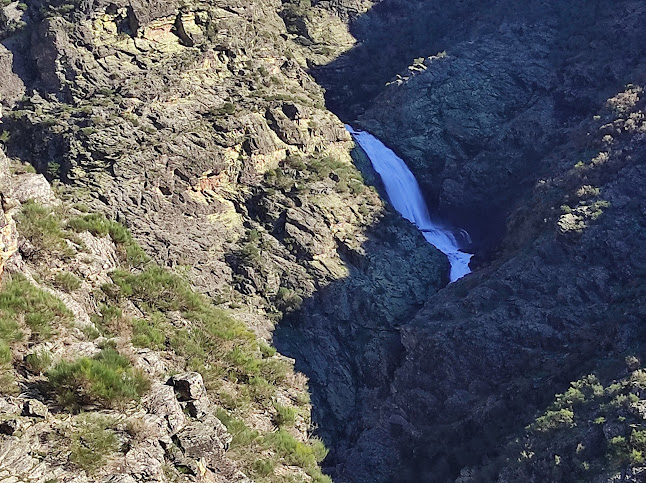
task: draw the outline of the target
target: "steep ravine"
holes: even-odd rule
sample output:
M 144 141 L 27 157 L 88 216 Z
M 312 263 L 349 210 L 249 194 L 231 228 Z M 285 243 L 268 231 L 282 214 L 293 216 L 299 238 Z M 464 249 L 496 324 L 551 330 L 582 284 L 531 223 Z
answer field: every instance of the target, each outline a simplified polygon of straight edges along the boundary
M 406 165 L 404 161 L 381 142 L 369 133 L 358 131 L 346 125 L 346 129 L 351 133 L 358 146 L 369 158 L 374 170 L 379 174 L 391 205 L 406 219 L 415 225 L 429 243 L 446 255 L 450 265 L 450 281 L 453 282 L 470 273 L 469 262 L 473 255 L 460 250 L 470 243 L 469 233 L 462 229 L 452 230 L 442 224 L 437 219 L 433 220 L 427 207 L 417 181 Z
M 102 430 L 121 438 L 113 458 L 99 469 L 81 469 L 69 449 L 86 423 L 52 395 L 50 372 L 29 366 L 26 356 L 42 346 L 30 329 L 24 341 L 14 340 L 0 370 L 23 395 L 1 395 L 2 410 L 32 432 L 16 432 L 2 420 L 1 448 L 28 464 L 19 481 L 43 483 L 50 473 L 61 481 L 247 481 L 327 481 L 316 466 L 325 453 L 312 435 L 319 434 L 331 451 L 321 466 L 336 482 L 499 481 L 608 481 L 625 474 L 637 481 L 646 450 L 640 435 L 646 390 L 639 367 L 644 354 L 646 200 L 645 46 L 641 39 L 646 10 L 640 1 L 601 2 L 548 0 L 520 8 L 512 1 L 353 0 L 306 2 L 216 0 L 188 2 L 106 1 L 72 3 L 36 0 L 0 7 L 1 143 L 11 159 L 2 168 L 13 194 L 16 176 L 37 180 L 44 193 L 23 194 L 19 204 L 4 203 L 3 250 L 26 263 L 6 266 L 16 279 L 89 307 L 52 337 L 54 364 L 71 360 L 80 346 L 91 355 L 115 346 L 134 364 L 145 364 L 155 391 L 110 412 L 117 422 L 162 411 L 137 430 L 115 422 Z M 374 133 L 408 163 L 431 211 L 473 234 L 476 271 L 450 285 L 448 260 L 383 200 L 381 182 L 338 118 Z M 38 229 L 19 239 L 9 215 L 21 206 L 60 235 L 51 251 L 41 247 Z M 196 392 L 187 396 L 165 384 L 172 371 L 200 371 L 206 381 L 209 404 L 195 374 L 187 375 Z M 88 284 L 62 290 L 56 272 L 83 275 L 89 267 L 100 274 Z M 213 318 L 235 328 L 231 339 L 212 356 Z M 120 259 L 139 244 L 152 259 L 147 269 Z M 39 399 L 51 412 L 43 422 L 30 410 L 20 414 L 25 397 Z M 88 320 L 104 331 L 95 340 L 74 325 Z M 29 439 L 42 427 L 53 437 L 30 450 Z M 131 286 L 154 275 L 164 281 L 151 291 Z M 39 453 L 53 445 L 61 449 L 38 466 Z M 131 334 L 136 328 L 150 347 L 135 348 Z M 600 382 L 591 379 L 556 397 L 591 372 Z M 78 394 L 75 403 L 93 414 L 93 408 Z M 53 206 L 32 207 L 29 196 Z M 85 253 L 103 247 L 96 261 Z

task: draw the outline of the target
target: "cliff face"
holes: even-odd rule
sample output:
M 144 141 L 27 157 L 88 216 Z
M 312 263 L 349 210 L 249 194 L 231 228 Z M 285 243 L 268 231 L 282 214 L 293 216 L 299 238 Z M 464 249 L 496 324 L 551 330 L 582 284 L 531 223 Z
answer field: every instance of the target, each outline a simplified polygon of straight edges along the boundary
M 322 467 L 337 481 L 495 481 L 610 478 L 619 473 L 637 474 L 642 460 L 623 456 L 645 450 L 629 424 L 641 424 L 642 391 L 638 360 L 643 352 L 645 193 L 644 46 L 639 37 L 646 10 L 639 2 L 543 2 L 520 9 L 506 1 L 440 3 L 431 1 L 243 2 L 221 0 L 206 2 L 44 2 L 12 3 L 0 9 L 1 140 L 11 160 L 5 167 L 2 233 L 4 317 L 20 317 L 19 332 L 0 331 L 0 375 L 17 394 L 2 396 L 2 461 L 27 461 L 17 474 L 12 462 L 0 469 L 18 481 L 245 481 L 326 481 L 317 466 L 326 453 L 311 433 L 313 426 L 331 450 Z M 479 271 L 447 287 L 447 261 L 382 201 L 380 183 L 358 150 L 334 113 L 378 135 L 410 164 L 434 212 L 472 232 Z M 88 381 L 76 385 L 69 373 L 107 365 L 133 384 L 117 405 Z M 48 334 L 25 322 L 30 313 L 10 302 L 11 289 L 49 293 L 44 306 L 55 318 Z M 577 385 L 585 398 L 553 397 L 593 371 L 598 379 Z M 309 378 L 311 418 L 305 380 L 266 343 L 272 343 Z M 93 462 L 83 451 L 103 445 L 109 458 Z M 50 435 L 39 447 L 28 448 L 37 431 Z M 586 435 L 571 429 L 602 417 Z M 75 415 L 101 408 L 108 418 Z M 584 459 L 574 442 L 578 438 L 590 448 Z M 618 411 L 607 411 L 608 402 L 622 395 Z
M 386 142 L 409 163 L 439 215 L 469 230 L 485 249 L 501 238 L 510 211 L 525 201 L 528 192 L 538 180 L 559 171 L 558 150 L 577 134 L 581 120 L 595 115 L 604 101 L 630 83 L 642 83 L 644 48 L 638 26 L 644 17 L 643 5 L 628 1 L 606 6 L 600 2 L 547 2 L 519 7 L 503 1 L 462 2 L 450 8 L 431 2 L 382 2 L 356 20 L 351 29 L 359 41 L 356 47 L 316 72 L 323 84 L 330 83 L 329 102 L 349 121 L 355 120 Z
M 270 343 L 276 320 L 287 319 L 274 344 L 299 360 L 296 368 L 309 374 L 316 422 L 329 443 L 351 434 L 356 415 L 390 376 L 400 352 L 397 330 L 429 296 L 447 283 L 448 263 L 414 228 L 383 206 L 365 158 L 356 160 L 366 179 L 350 160 L 351 141 L 341 122 L 324 108 L 322 90 L 304 69 L 308 62 L 324 63 L 353 43 L 343 22 L 324 9 L 260 1 L 252 5 L 226 2 L 177 6 L 170 3 L 68 5 L 38 3 L 4 8 L 4 70 L 2 131 L 9 157 L 27 162 L 52 180 L 62 207 L 57 219 L 61 238 L 81 247 L 98 243 L 92 236 L 110 235 L 127 259 L 107 262 L 103 275 L 89 285 L 55 292 L 69 308 L 80 298 L 83 309 L 72 318 L 102 335 L 97 341 L 79 332 L 71 345 L 88 344 L 81 365 L 103 363 L 104 344 L 116 344 L 119 353 L 137 367 L 143 342 L 145 356 L 171 361 L 145 375 L 153 389 L 133 395 L 130 411 L 110 407 L 110 422 L 87 422 L 93 430 L 125 440 L 99 463 L 87 466 L 71 452 L 48 460 L 41 474 L 28 464 L 20 467 L 20 478 L 35 482 L 52 475 L 66 482 L 75 476 L 65 468 L 83 469 L 85 479 L 128 478 L 170 481 L 184 473 L 189 480 L 251 477 L 258 481 L 325 480 L 316 465 L 325 453 L 310 435 L 309 401 L 303 394 L 304 381 L 263 343 L 248 345 L 251 335 L 238 327 L 219 329 L 217 324 L 243 324 L 259 338 Z M 14 356 L 6 371 L 12 388 L 25 392 L 24 361 L 30 354 L 51 353 L 49 364 L 39 372 L 43 387 L 32 394 L 56 415 L 44 425 L 32 426 L 24 435 L 8 434 L 5 447 L 15 458 L 48 448 L 25 448 L 34 431 L 61 433 L 58 424 L 70 411 L 91 410 L 97 402 L 78 387 L 73 405 L 59 403 L 57 370 L 77 363 L 73 351 L 53 351 L 30 339 L 24 347 L 6 340 Z M 88 275 L 84 264 L 48 247 L 38 247 L 38 229 L 17 228 L 26 241 L 20 254 L 27 264 L 9 270 L 26 276 L 39 289 Z M 188 420 L 175 414 L 178 403 L 167 395 L 169 373 L 190 370 L 202 374 L 210 403 L 177 395 Z M 157 403 L 168 409 L 169 427 L 142 439 L 153 445 L 144 450 L 122 424 L 140 410 L 146 422 Z M 228 317 L 202 314 L 180 280 L 159 272 L 156 264 L 173 269 L 218 305 Z M 70 446 L 87 423 L 76 419 L 59 444 Z M 21 209 L 49 220 L 50 210 L 32 206 L 25 195 Z M 125 224 L 142 250 L 116 240 L 130 240 L 112 220 Z M 154 467 L 137 470 L 132 454 L 150 457 Z M 7 414 L 14 416 L 22 400 L 7 398 Z M 91 234 L 81 244 L 67 231 Z M 220 349 L 210 337 L 231 339 Z M 146 252 L 155 260 L 138 260 Z M 17 181 L 8 176 L 8 191 Z M 135 249 L 137 264 L 128 259 Z
M 568 423 L 538 438 L 529 435 L 526 448 L 505 454 L 500 442 L 523 434 L 523 429 L 557 391 L 566 390 L 568 382 L 631 355 L 642 355 L 643 279 L 641 266 L 644 229 L 642 184 L 644 143 L 643 109 L 644 53 L 636 25 L 644 21 L 645 9 L 635 2 L 601 3 L 547 2 L 518 10 L 503 2 L 464 2 L 437 15 L 434 2 L 381 2 L 352 24 L 361 44 L 317 72 L 324 85 L 329 82 L 329 100 L 349 121 L 374 132 L 408 161 L 436 212 L 471 231 L 482 269 L 433 296 L 402 331 L 403 358 L 395 371 L 386 402 L 364 416 L 367 428 L 337 469 L 342 480 L 367 482 L 366 473 L 401 464 L 400 481 L 448 481 L 462 472 L 462 481 L 512 481 L 526 477 L 538 481 L 566 481 L 577 473 L 572 453 L 560 446 L 558 455 L 570 470 L 552 470 L 559 462 L 546 462 L 548 448 L 559 447 L 550 437 L 566 438 Z M 590 463 L 581 478 L 610 478 L 601 470 L 640 464 L 640 458 L 619 462 L 610 455 L 613 437 L 631 438 L 623 425 L 617 434 L 604 427 L 605 438 L 591 440 Z M 395 51 L 408 53 L 408 68 L 386 60 Z M 353 70 L 354 61 L 370 58 L 379 66 L 370 74 L 364 65 Z M 485 470 L 472 471 L 465 468 L 496 456 L 497 460 Z M 624 375 L 623 368 L 605 372 L 603 385 Z M 513 461 L 525 450 L 522 470 L 516 470 Z M 638 415 L 640 390 L 628 410 Z

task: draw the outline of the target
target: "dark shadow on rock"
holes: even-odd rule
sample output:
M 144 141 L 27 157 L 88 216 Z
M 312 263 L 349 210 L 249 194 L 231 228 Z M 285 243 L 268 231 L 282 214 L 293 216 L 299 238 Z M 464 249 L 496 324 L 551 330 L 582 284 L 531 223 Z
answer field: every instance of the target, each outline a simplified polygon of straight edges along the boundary
M 628 273 L 615 277 L 615 263 L 636 263 L 630 253 L 643 243 L 609 220 L 616 216 L 629 218 L 636 214 L 612 212 L 575 242 L 554 232 L 552 224 L 528 230 L 532 237 L 505 258 L 514 262 L 492 266 L 432 296 L 412 320 L 397 321 L 396 330 L 348 323 L 334 313 L 343 303 L 337 289 L 358 275 L 321 289 L 276 329 L 275 342 L 280 351 L 296 359 L 298 368 L 310 376 L 315 421 L 333 450 L 325 464 L 337 482 L 410 481 L 454 481 L 462 470 L 499 456 L 502 442 L 521 433 L 545 405 L 572 380 L 598 368 L 600 359 L 614 357 L 631 344 L 621 338 L 635 330 L 637 348 L 645 336 L 637 324 L 643 303 L 613 296 L 631 283 Z M 566 154 L 587 152 L 578 125 L 601 109 L 606 99 L 627 83 L 644 78 L 639 60 L 645 54 L 637 26 L 646 13 L 637 3 L 629 0 L 610 5 L 602 2 L 544 2 L 519 9 L 510 2 L 460 2 L 452 7 L 436 2 L 384 0 L 352 23 L 357 46 L 331 63 L 312 70 L 318 81 L 327 88 L 328 106 L 344 120 L 371 131 L 406 160 L 425 191 L 429 205 L 451 221 L 470 230 L 480 247 L 483 266 L 494 258 L 510 214 L 522 204 L 542 204 L 533 190 L 540 179 L 557 175 L 573 166 Z M 428 57 L 446 49 L 450 61 L 431 59 L 419 73 L 411 69 L 409 79 L 384 87 L 418 57 Z M 371 348 L 374 341 L 394 350 L 375 366 L 368 359 L 382 353 Z M 631 246 L 616 252 L 610 240 L 630 236 Z M 632 175 L 624 174 L 615 190 L 629 190 Z M 546 216 L 544 223 L 554 223 L 553 215 L 537 209 Z M 603 50 L 589 47 L 595 40 L 603 43 Z M 616 43 L 616 24 L 623 34 Z M 427 107 L 440 107 L 436 116 Z
M 644 53 L 638 24 L 645 14 L 634 0 L 618 2 L 550 1 L 521 6 L 506 0 L 477 2 L 468 0 L 450 4 L 426 0 L 384 0 L 353 20 L 350 28 L 358 44 L 328 65 L 316 67 L 311 71 L 326 89 L 328 107 L 345 121 L 372 132 L 405 160 L 419 181 L 431 211 L 454 226 L 465 228 L 471 235 L 481 263 L 491 261 L 505 232 L 507 215 L 522 202 L 540 179 L 548 178 L 563 154 L 555 150 L 584 118 L 591 117 L 606 97 L 634 79 Z
M 539 228 L 529 231 L 524 221 L 517 230 L 531 233 L 506 261 L 445 288 L 447 261 L 431 248 L 412 226 L 392 213 L 367 230 L 359 249 L 340 242 L 337 248 L 344 263 L 345 274 L 321 286 L 277 327 L 274 344 L 310 377 L 315 424 L 333 450 L 325 466 L 338 482 L 417 481 L 454 481 L 461 468 L 480 464 L 485 457 L 495 456 L 504 440 L 518 434 L 553 394 L 566 388 L 568 381 L 593 369 L 597 359 L 608 354 L 618 357 L 643 338 L 646 229 L 643 220 L 646 181 L 644 145 L 615 151 L 642 164 L 616 167 L 618 175 L 608 190 L 613 207 L 575 239 L 556 232 L 553 208 L 564 192 L 530 195 L 528 191 L 540 173 L 575 164 L 567 142 L 573 135 L 562 122 L 575 123 L 606 99 L 604 90 L 634 79 L 645 44 L 638 38 L 641 2 L 615 2 L 611 5 L 627 34 L 602 52 L 589 47 L 593 29 L 581 38 L 558 29 L 554 43 L 572 41 L 585 55 L 558 72 L 556 92 L 510 76 L 524 102 L 503 108 L 504 130 L 485 151 L 464 136 L 460 123 L 442 123 L 440 140 L 449 146 L 435 154 L 408 148 L 411 140 L 402 123 L 385 123 L 384 117 L 353 107 L 384 96 L 383 84 L 413 60 L 445 50 L 468 54 L 470 40 L 498 35 L 504 20 L 526 14 L 525 23 L 532 24 L 561 1 L 543 2 L 529 13 L 507 8 L 512 2 L 459 2 L 452 6 L 438 2 L 385 0 L 363 16 L 364 43 L 326 68 L 333 72 L 336 66 L 349 83 L 332 85 L 330 103 L 345 118 L 343 103 L 350 98 L 349 119 L 361 115 L 361 124 L 372 129 L 407 160 L 426 189 L 430 203 L 451 216 L 487 202 L 489 211 L 472 211 L 489 228 L 493 209 L 511 210 L 526 195 L 529 215 Z M 209 267 L 209 248 L 227 233 L 206 233 L 190 218 L 166 211 L 167 220 L 141 218 L 138 234 L 144 239 L 157 224 L 174 227 L 178 233 L 189 233 L 200 244 L 191 248 L 203 257 L 192 261 L 212 280 L 221 272 Z M 545 121 L 535 114 L 550 113 L 548 131 L 540 131 L 543 145 L 560 144 L 560 150 L 535 150 L 517 159 L 519 170 L 510 178 L 498 163 L 500 146 L 522 146 L 508 153 L 526 153 L 534 132 L 529 128 Z M 159 197 L 138 191 L 151 218 L 163 215 Z M 452 67 L 464 76 L 472 73 L 470 63 L 449 65 L 442 86 L 456 77 Z M 175 256 L 185 247 L 161 241 L 148 247 Z M 515 28 L 505 29 L 501 38 L 519 40 L 531 32 Z M 421 73 L 405 85 L 436 86 Z M 573 12 L 600 2 L 567 1 Z M 372 67 L 369 62 L 382 62 L 374 76 L 364 76 Z M 458 95 L 457 113 L 472 90 Z M 552 58 L 548 50 L 546 63 L 567 62 L 566 57 Z M 524 166 L 549 158 L 550 162 L 536 169 Z M 477 72 L 484 78 L 496 61 Z M 523 107 L 527 116 L 521 125 L 517 111 Z M 637 14 L 625 15 L 628 6 L 634 4 Z M 373 58 L 385 41 L 390 48 Z M 487 105 L 498 114 L 498 101 Z M 605 61 L 611 70 L 596 68 Z M 454 158 L 439 156 L 445 149 Z M 127 214 L 136 220 L 140 210 Z M 491 169 L 483 176 L 478 167 Z M 575 33 L 590 26 L 584 22 Z M 506 191 L 512 185 L 523 189 Z M 470 112 L 479 112 L 475 103 Z
M 375 410 L 390 394 L 390 383 L 404 353 L 400 337 L 400 327 L 409 321 L 424 302 L 447 283 L 448 265 L 446 258 L 429 245 L 414 227 L 394 213 L 389 213 L 384 220 L 368 228 L 365 241 L 357 251 L 339 242 L 337 249 L 345 266 L 347 276 L 322 287 L 297 310 L 285 316 L 274 332 L 274 344 L 280 352 L 296 360 L 296 369 L 309 377 L 313 409 L 313 419 L 319 434 L 332 450 L 325 464 L 334 476 L 334 465 L 344 463 L 344 455 L 362 436 L 364 430 L 372 424 Z M 389 477 L 383 467 L 375 473 L 376 481 Z
M 634 281 L 631 274 L 641 262 L 630 256 L 646 242 L 646 229 L 636 233 L 629 223 L 613 223 L 616 218 L 629 220 L 641 209 L 635 206 L 627 210 L 610 210 L 582 233 L 576 243 L 554 232 L 540 237 L 510 263 L 469 276 L 432 295 L 419 311 L 414 305 L 393 321 L 373 315 L 375 302 L 392 303 L 393 293 L 380 292 L 366 284 L 376 273 L 368 258 L 386 253 L 369 248 L 384 241 L 379 224 L 369 231 L 365 247 L 367 259 L 344 256 L 350 275 L 321 289 L 279 325 L 273 337 L 278 350 L 296 360 L 296 368 L 308 375 L 318 432 L 333 449 L 324 466 L 337 482 L 439 482 L 456 480 L 461 470 L 499 457 L 505 442 L 522 432 L 558 392 L 566 391 L 569 381 L 602 368 L 605 360 L 621 359 L 624 350 L 637 350 L 646 339 L 639 314 L 645 311 L 643 300 L 622 295 Z M 633 183 L 646 184 L 644 165 L 626 168 L 611 190 L 614 196 L 632 189 Z M 383 260 L 390 267 L 406 268 L 404 261 Z M 620 275 L 614 271 L 618 261 L 628 264 Z M 621 247 L 608 240 L 629 239 L 629 243 Z M 639 290 L 646 286 L 642 277 Z

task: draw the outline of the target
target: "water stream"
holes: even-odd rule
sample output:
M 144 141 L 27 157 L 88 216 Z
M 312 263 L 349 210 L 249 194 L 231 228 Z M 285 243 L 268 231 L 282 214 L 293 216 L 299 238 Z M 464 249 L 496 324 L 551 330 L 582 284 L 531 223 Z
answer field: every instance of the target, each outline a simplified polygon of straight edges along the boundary
M 369 158 L 374 168 L 380 175 L 391 203 L 396 210 L 405 218 L 416 225 L 427 241 L 447 256 L 450 264 L 450 281 L 454 282 L 470 272 L 469 263 L 472 255 L 461 251 L 455 235 L 452 231 L 432 221 L 426 204 L 416 179 L 403 160 L 376 138 L 367 132 L 354 130 L 351 126 L 345 125 L 347 129 Z M 462 229 L 462 235 L 468 239 L 468 234 Z

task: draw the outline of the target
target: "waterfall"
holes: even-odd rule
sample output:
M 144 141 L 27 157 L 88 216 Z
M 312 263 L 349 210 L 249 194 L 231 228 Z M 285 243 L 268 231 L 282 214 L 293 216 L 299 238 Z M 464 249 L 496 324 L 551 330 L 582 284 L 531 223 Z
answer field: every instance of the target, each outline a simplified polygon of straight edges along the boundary
M 380 175 L 391 203 L 396 210 L 405 218 L 416 225 L 427 241 L 447 256 L 450 264 L 450 281 L 454 282 L 470 272 L 469 264 L 472 254 L 465 253 L 460 250 L 454 233 L 432 221 L 427 207 L 416 179 L 403 160 L 376 138 L 365 131 L 357 131 L 347 124 L 347 129 L 369 158 L 375 170 Z M 461 236 L 469 241 L 469 235 L 465 230 L 461 230 Z

